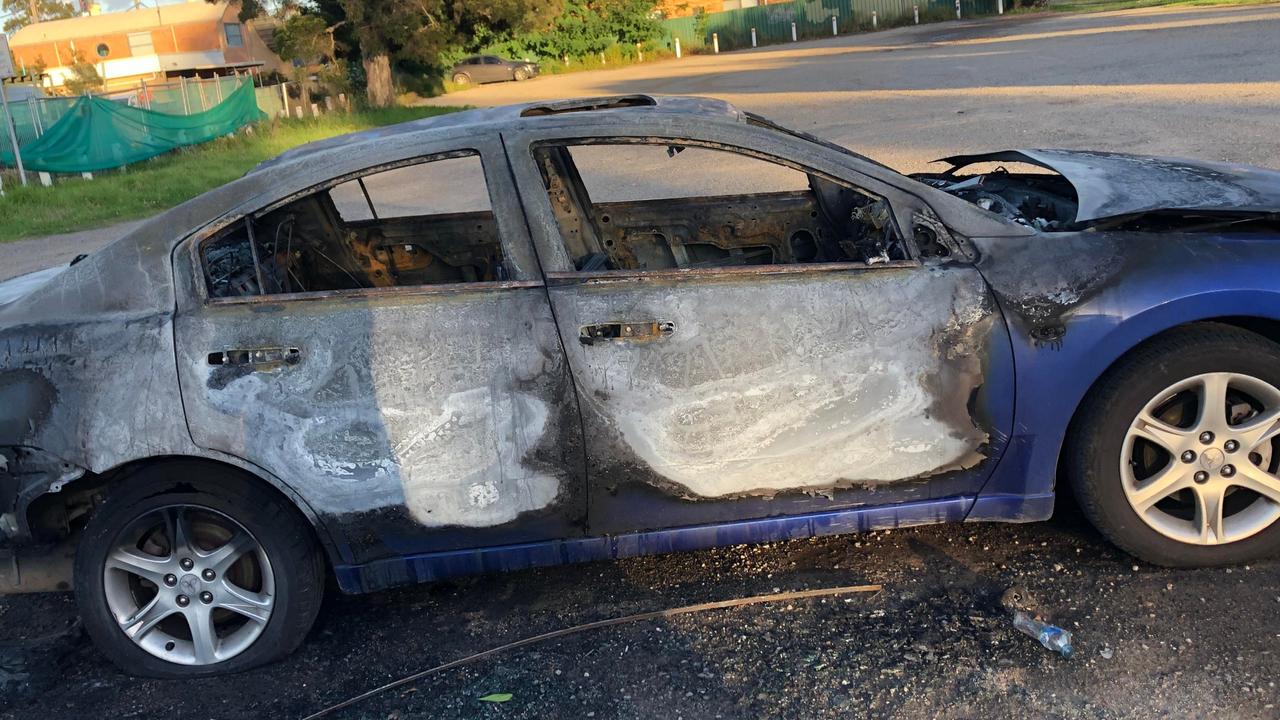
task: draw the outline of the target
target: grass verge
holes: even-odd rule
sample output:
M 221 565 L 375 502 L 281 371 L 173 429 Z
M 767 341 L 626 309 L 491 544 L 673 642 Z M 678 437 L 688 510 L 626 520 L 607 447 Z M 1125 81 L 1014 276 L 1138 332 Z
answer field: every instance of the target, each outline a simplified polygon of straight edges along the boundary
M 461 108 L 421 107 L 397 107 L 302 119 L 276 120 L 255 125 L 253 134 L 243 133 L 177 151 L 133 165 L 124 170 L 96 173 L 93 181 L 62 175 L 52 188 L 41 187 L 30 173 L 31 186 L 19 186 L 16 173 L 6 172 L 4 182 L 5 196 L 0 199 L 0 243 L 27 237 L 75 231 L 156 214 L 240 176 L 259 163 L 293 147 L 340 134 L 452 112 Z

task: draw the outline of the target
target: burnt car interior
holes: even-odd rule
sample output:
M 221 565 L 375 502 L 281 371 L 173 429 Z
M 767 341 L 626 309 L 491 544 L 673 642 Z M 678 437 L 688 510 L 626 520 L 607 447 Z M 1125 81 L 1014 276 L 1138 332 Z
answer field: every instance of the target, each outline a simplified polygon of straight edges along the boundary
M 1012 172 L 1003 164 L 989 172 L 965 175 L 957 173 L 963 166 L 956 166 L 944 173 L 926 174 L 914 174 L 910 177 L 951 194 L 1017 223 L 1043 231 L 1064 231 L 1078 229 L 1074 226 L 1078 207 L 1076 192 L 1071 183 L 1058 174 L 1047 172 Z
M 495 218 L 489 206 L 478 157 L 469 156 L 411 166 L 353 180 L 328 190 L 322 190 L 234 224 L 202 245 L 201 254 L 209 295 L 216 298 L 492 281 L 507 279 Z M 465 194 L 466 211 L 438 211 L 457 202 L 431 202 L 432 196 Z M 466 169 L 447 165 L 461 161 L 475 163 Z
M 910 259 L 886 199 L 828 179 L 757 158 L 717 149 L 611 140 L 603 142 L 538 145 L 533 151 L 570 257 L 577 271 L 684 269 L 806 263 L 878 263 Z M 770 187 L 770 179 L 780 171 L 795 175 L 797 182 Z M 713 193 L 724 183 L 731 192 Z M 768 176 L 757 183 L 743 181 Z M 750 192 L 732 191 L 751 186 Z M 632 160 L 632 152 L 645 150 Z

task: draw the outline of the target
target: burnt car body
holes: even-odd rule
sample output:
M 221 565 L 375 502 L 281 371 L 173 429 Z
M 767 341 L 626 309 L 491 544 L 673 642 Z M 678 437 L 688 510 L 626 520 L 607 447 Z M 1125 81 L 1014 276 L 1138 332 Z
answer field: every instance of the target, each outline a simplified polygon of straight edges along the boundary
M 73 535 L 99 502 L 140 468 L 177 459 L 233 469 L 287 499 L 309 522 L 343 591 L 358 592 L 461 574 L 948 521 L 1035 521 L 1050 517 L 1064 442 L 1091 388 L 1135 347 L 1174 328 L 1208 320 L 1280 339 L 1279 174 L 1236 166 L 1066 151 L 1032 151 L 954 158 L 952 171 L 909 177 L 832 144 L 781 128 L 713 99 L 630 96 L 469 111 L 314 143 L 267 162 L 242 178 L 171 210 L 79 263 L 0 286 L 0 528 L 8 545 L 45 545 Z M 804 172 L 809 190 L 704 199 L 603 203 L 586 198 L 567 145 L 659 144 L 673 157 L 689 148 L 731 152 Z M 461 157 L 479 159 L 492 212 L 439 214 L 429 227 L 410 216 L 335 219 L 331 190 L 375 172 Z M 1062 173 L 960 172 L 978 162 L 1025 162 Z M 296 248 L 313 246 L 349 253 L 333 258 Z
M 540 68 L 538 64 L 530 61 L 510 60 L 491 55 L 478 55 L 465 58 L 452 67 L 450 77 L 454 83 L 460 85 L 510 81 L 521 81 L 535 77 L 539 74 Z

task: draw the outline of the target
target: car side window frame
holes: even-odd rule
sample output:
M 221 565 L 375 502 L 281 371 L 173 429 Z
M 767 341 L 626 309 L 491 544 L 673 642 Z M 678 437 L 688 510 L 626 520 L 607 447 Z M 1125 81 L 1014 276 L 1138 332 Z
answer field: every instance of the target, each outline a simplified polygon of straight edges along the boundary
M 468 293 L 502 289 L 545 286 L 542 278 L 527 272 L 530 261 L 516 259 L 531 252 L 530 239 L 526 228 L 516 228 L 511 223 L 522 222 L 524 218 L 512 218 L 500 198 L 494 179 L 498 171 L 507 172 L 504 158 L 500 169 L 491 167 L 489 156 L 481 147 L 456 148 L 379 164 L 340 174 L 272 200 L 254 210 L 232 212 L 182 241 L 188 258 L 191 286 L 196 304 L 206 306 L 272 304 L 288 302 L 331 299 L 350 299 Z M 215 298 L 210 294 L 202 249 L 206 243 L 220 236 L 238 223 L 247 223 L 251 240 L 250 253 L 258 254 L 252 227 L 255 220 L 301 199 L 329 191 L 342 184 L 392 170 L 460 157 L 476 157 L 480 162 L 490 209 L 493 214 L 504 263 L 508 264 L 512 277 L 505 280 L 308 291 L 285 293 L 260 293 L 253 295 Z
M 830 172 L 747 146 L 712 140 L 671 134 L 658 135 L 621 132 L 602 134 L 568 133 L 551 137 L 533 137 L 524 142 L 523 158 L 536 170 L 536 153 L 539 148 L 551 146 L 606 145 L 632 144 L 653 146 L 672 145 L 725 151 L 771 163 L 882 197 L 889 205 L 892 218 L 909 259 L 870 264 L 858 262 L 799 263 L 643 270 L 636 269 L 583 271 L 575 268 L 566 248 L 559 223 L 554 220 L 548 192 L 539 180 L 540 197 L 535 201 L 553 217 L 550 227 L 529 217 L 531 230 L 552 233 L 546 242 L 559 248 L 554 258 L 545 258 L 544 246 L 537 245 L 548 281 L 568 282 L 594 279 L 625 278 L 632 279 L 740 275 L 767 275 L 863 271 L 885 269 L 921 267 L 923 262 L 912 232 L 903 231 L 902 218 L 911 212 L 902 203 L 907 194 L 899 189 L 871 178 L 864 178 L 862 182 L 840 177 Z M 560 266 L 549 270 L 547 262 L 553 262 Z

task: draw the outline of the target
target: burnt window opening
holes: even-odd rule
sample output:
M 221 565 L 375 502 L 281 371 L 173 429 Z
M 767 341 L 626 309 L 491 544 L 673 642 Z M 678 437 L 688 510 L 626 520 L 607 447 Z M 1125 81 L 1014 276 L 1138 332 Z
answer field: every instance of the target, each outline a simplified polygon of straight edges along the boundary
M 910 259 L 887 201 L 877 195 L 755 156 L 685 143 L 617 143 L 540 145 L 534 151 L 568 253 L 577 271 L 694 269 L 757 265 L 820 263 L 871 264 Z
M 430 161 L 371 174 L 311 194 L 264 213 L 244 218 L 202 244 L 201 254 L 209 295 L 214 298 L 498 281 L 508 276 L 479 156 L 473 154 Z

